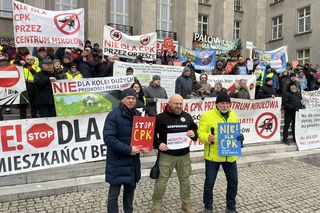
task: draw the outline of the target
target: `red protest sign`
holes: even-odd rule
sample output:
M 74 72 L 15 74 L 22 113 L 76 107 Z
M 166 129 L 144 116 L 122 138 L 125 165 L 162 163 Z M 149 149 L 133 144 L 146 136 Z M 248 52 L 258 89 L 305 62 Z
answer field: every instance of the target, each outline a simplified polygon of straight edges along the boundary
M 155 124 L 156 118 L 154 117 L 147 117 L 135 116 L 133 122 L 133 126 L 131 140 L 131 146 L 136 146 L 140 148 L 141 149 L 145 149 L 149 151 L 151 151 L 153 146 L 154 132 L 155 128 Z
M 164 37 L 164 42 L 163 49 L 167 50 L 172 49 L 170 50 L 174 49 L 173 40 L 173 38 L 169 37 L 165 38 Z
M 54 139 L 54 132 L 53 128 L 48 125 L 44 123 L 40 123 L 42 124 L 34 124 L 27 132 L 27 142 L 34 147 L 37 148 L 47 147 Z
M 7 88 L 15 86 L 18 83 L 20 79 L 20 73 L 18 68 L 14 65 L 9 65 L 11 66 L 1 67 L 0 70 L 0 87 L 4 87 Z
M 299 63 L 299 61 L 298 60 L 294 60 L 290 63 L 292 63 L 292 67 L 295 68 L 296 68 Z

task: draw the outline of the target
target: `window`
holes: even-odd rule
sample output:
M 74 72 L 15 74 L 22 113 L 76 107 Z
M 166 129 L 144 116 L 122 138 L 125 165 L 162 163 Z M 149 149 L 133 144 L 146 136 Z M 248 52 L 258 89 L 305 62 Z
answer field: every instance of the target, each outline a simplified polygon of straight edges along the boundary
M 209 0 L 198 0 L 199 3 L 205 4 L 209 4 Z
M 12 0 L 1 0 L 0 3 L 0 17 L 11 18 L 12 18 Z
M 171 11 L 172 5 L 171 0 L 157 0 L 157 29 L 159 30 L 170 31 L 171 29 L 172 20 L 171 19 Z
M 111 11 L 110 15 L 111 15 L 110 19 L 111 23 L 117 24 L 128 25 L 128 0 L 110 0 L 110 5 Z
M 299 62 L 299 64 L 304 64 L 310 62 L 310 51 L 309 49 L 306 49 L 302 50 L 298 50 L 297 53 L 297 59 Z
M 241 11 L 241 0 L 234 0 L 234 10 L 237 11 Z
M 298 10 L 298 33 L 302 33 L 305 32 L 310 31 L 310 22 L 311 20 L 310 7 L 308 7 Z
M 236 40 L 240 38 L 240 21 L 235 20 L 234 23 L 233 38 L 235 40 Z
M 208 33 L 208 16 L 203 15 L 199 15 L 198 18 L 198 32 L 205 35 Z
M 282 38 L 282 16 L 277 16 L 279 17 L 272 18 L 272 40 L 273 40 L 277 39 Z
M 273 0 L 273 4 L 274 2 L 275 4 L 281 2 L 285 0 Z
M 69 10 L 76 9 L 77 7 L 77 0 L 56 0 L 55 3 L 55 10 L 60 11 Z

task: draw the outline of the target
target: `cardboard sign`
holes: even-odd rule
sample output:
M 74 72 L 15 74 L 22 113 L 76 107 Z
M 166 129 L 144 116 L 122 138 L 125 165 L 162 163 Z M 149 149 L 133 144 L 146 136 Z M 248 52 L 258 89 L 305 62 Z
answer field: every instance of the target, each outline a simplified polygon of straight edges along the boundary
M 164 38 L 164 47 L 163 45 L 164 50 L 170 50 L 168 49 L 172 50 L 173 49 L 174 51 L 173 39 L 170 37 L 166 37 L 168 38 Z
M 236 139 L 240 134 L 241 130 L 240 127 L 240 123 L 219 123 L 218 126 L 218 152 L 219 156 L 241 156 L 241 142 Z
M 154 117 L 147 117 L 135 116 L 133 122 L 133 126 L 131 140 L 131 146 L 136 146 L 140 148 L 140 150 L 146 150 L 151 151 L 153 147 L 155 124 L 156 118 Z

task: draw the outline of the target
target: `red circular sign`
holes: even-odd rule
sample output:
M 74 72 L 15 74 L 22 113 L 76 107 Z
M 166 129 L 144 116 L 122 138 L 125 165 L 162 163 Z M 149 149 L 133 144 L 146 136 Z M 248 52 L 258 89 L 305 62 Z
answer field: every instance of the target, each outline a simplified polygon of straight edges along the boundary
M 255 89 L 254 88 L 254 83 L 250 83 L 249 88 L 251 90 Z
M 141 44 L 143 45 L 147 45 L 150 41 L 151 39 L 149 35 L 143 35 L 145 36 L 141 36 L 140 41 Z
M 40 123 L 42 124 L 36 124 L 31 127 L 27 132 L 27 142 L 34 147 L 37 148 L 47 147 L 54 139 L 54 132 L 53 128 L 48 125 L 44 123 Z
M 61 14 L 54 16 L 54 22 L 58 30 L 67 35 L 71 35 L 74 34 L 78 32 L 80 28 L 80 21 L 77 14 L 75 13 L 64 13 L 62 14 Z
M 0 87 L 4 87 L 6 88 L 11 87 L 15 85 L 19 82 L 20 78 L 20 73 L 18 68 L 14 65 L 9 65 L 11 66 L 1 67 L 0 70 Z
M 278 127 L 278 123 L 277 118 L 273 113 L 267 112 L 266 113 L 262 113 L 257 119 L 255 123 L 255 129 L 258 135 L 263 138 L 265 139 L 269 139 L 270 138 L 276 133 Z M 261 123 L 260 121 L 261 119 Z
M 122 33 L 119 31 L 115 29 L 114 29 L 110 32 L 110 36 L 114 41 L 118 41 L 121 40 L 122 36 Z

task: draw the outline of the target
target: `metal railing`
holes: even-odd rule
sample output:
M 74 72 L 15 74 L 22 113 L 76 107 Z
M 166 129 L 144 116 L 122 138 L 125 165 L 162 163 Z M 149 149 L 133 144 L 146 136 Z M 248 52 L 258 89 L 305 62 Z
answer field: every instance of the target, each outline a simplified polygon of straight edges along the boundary
M 156 30 L 157 34 L 157 39 L 163 39 L 167 37 L 169 37 L 173 38 L 173 40 L 177 41 L 177 34 L 176 32 L 168 31 L 160 30 Z
M 129 35 L 133 35 L 133 27 L 128 25 L 117 24 L 113 23 L 108 23 L 108 26 L 110 26 L 120 31 Z
M 1 10 L 0 8 L 0 18 L 12 18 L 12 13 L 14 12 L 6 10 Z

